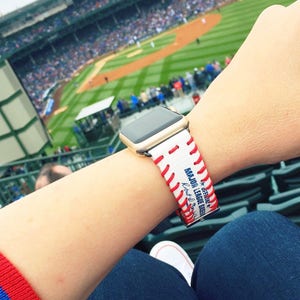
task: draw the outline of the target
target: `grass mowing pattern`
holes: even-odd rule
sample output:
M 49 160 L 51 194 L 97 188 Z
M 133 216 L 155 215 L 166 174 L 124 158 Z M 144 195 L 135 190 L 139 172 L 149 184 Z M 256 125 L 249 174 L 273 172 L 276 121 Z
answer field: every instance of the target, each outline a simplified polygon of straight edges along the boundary
M 48 124 L 48 128 L 53 138 L 53 145 L 55 149 L 60 146 L 66 145 L 73 146 L 78 144 L 72 130 L 74 123 L 74 119 L 82 108 L 112 95 L 116 96 L 116 99 L 120 98 L 129 99 L 130 94 L 133 92 L 139 95 L 141 91 L 152 85 L 158 86 L 162 83 L 167 83 L 172 76 L 184 75 L 188 71 L 192 71 L 195 67 L 199 68 L 203 66 L 209 61 L 215 59 L 223 63 L 226 56 L 234 54 L 240 46 L 246 37 L 259 14 L 263 9 L 273 4 L 289 5 L 294 0 L 240 0 L 221 9 L 222 21 L 205 35 L 200 38 L 201 42 L 199 46 L 195 41 L 172 55 L 158 61 L 151 65 L 122 78 L 86 92 L 80 94 L 76 94 L 76 84 L 80 85 L 93 71 L 93 65 L 89 65 L 75 78 L 68 83 L 64 89 L 61 101 L 61 107 L 67 106 L 69 108 L 64 112 L 52 117 Z M 129 58 L 127 55 L 139 49 L 135 47 L 127 49 L 105 64 L 100 73 L 115 69 L 122 65 L 127 64 L 160 49 L 173 42 L 175 38 L 174 34 L 164 33 L 155 40 L 155 49 L 150 46 L 150 40 L 142 43 L 142 53 Z M 49 149 L 48 152 L 52 153 L 53 149 Z

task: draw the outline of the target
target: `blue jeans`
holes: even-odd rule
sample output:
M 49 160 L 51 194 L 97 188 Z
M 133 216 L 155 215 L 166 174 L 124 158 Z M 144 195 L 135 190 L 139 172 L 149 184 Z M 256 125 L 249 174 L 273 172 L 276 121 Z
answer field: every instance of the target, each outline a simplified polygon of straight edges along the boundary
M 111 272 L 94 291 L 89 299 L 121 300 L 142 299 L 170 299 L 174 300 L 197 299 L 256 299 L 284 299 L 293 300 L 300 299 L 300 228 L 281 215 L 270 212 L 254 212 L 240 218 L 226 225 L 213 236 L 202 250 L 195 265 L 192 280 L 192 288 L 188 285 L 184 278 L 176 269 L 169 265 L 151 257 L 147 254 L 134 249 L 130 250 Z

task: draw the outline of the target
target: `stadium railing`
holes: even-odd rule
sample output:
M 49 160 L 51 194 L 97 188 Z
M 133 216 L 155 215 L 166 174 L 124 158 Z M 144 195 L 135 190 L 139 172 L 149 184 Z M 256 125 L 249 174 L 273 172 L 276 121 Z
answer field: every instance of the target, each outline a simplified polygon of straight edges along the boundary
M 45 163 L 56 162 L 56 163 L 65 165 L 69 167 L 74 171 L 82 168 L 122 149 L 123 145 L 115 134 L 105 145 L 97 145 L 85 148 L 47 156 L 40 156 L 35 158 L 22 160 L 17 161 L 0 166 L 0 207 L 3 207 L 17 200 L 34 191 L 34 187 L 36 179 L 41 168 Z

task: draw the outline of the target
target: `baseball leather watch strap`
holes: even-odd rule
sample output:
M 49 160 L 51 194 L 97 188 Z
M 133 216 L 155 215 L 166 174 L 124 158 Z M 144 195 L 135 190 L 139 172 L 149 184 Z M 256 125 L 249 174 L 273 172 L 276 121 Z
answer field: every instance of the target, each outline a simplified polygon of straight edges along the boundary
M 183 116 L 162 106 L 158 106 L 145 115 L 131 123 L 121 130 L 120 137 L 124 144 L 137 153 L 151 158 L 160 170 L 162 175 L 174 196 L 178 204 L 178 208 L 177 213 L 188 227 L 196 222 L 204 219 L 204 217 L 214 212 L 218 209 L 218 202 L 214 191 L 213 184 L 197 146 L 194 141 L 189 132 L 187 119 Z
M 179 207 L 177 211 L 180 216 L 186 225 L 189 226 L 215 211 L 218 207 L 218 202 L 214 190 L 212 182 L 198 148 L 188 130 L 184 129 L 178 133 L 148 151 L 151 155 L 154 162 L 160 169 L 161 173 L 174 196 L 177 202 Z

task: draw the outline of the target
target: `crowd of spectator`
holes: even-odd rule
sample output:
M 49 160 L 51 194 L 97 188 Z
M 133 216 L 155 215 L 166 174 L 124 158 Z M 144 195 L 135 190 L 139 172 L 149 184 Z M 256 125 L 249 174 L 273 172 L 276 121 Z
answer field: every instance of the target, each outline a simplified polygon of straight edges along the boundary
M 190 95 L 196 105 L 200 100 L 200 94 L 205 91 L 212 82 L 223 70 L 219 61 L 213 60 L 212 62 L 208 62 L 206 65 L 199 68 L 195 67 L 193 71 L 187 71 L 185 75 L 179 75 L 170 79 L 168 83 L 164 84 L 160 84 L 160 86 L 151 86 L 143 90 L 141 90 L 139 95 L 132 93 L 129 99 L 123 98 L 119 98 L 117 104 L 117 109 L 119 112 L 121 118 L 129 115 L 137 111 L 141 111 L 150 107 L 161 104 L 167 104 L 166 102 L 174 98 L 183 97 L 187 95 Z M 226 57 L 224 61 L 225 62 L 224 67 L 230 63 L 230 57 Z
M 97 57 L 151 36 L 187 21 L 189 18 L 224 4 L 230 0 L 166 0 L 162 1 L 143 1 L 114 14 L 114 16 L 98 21 L 64 37 L 63 39 L 48 43 L 46 47 L 24 58 L 17 61 L 12 60 L 13 66 L 38 111 L 42 114 L 45 104 L 43 100 L 43 95 L 46 90 L 56 82 L 71 78 L 75 71 L 82 66 L 88 61 Z M 105 0 L 85 0 L 80 2 L 80 7 L 78 1 L 74 1 L 74 5 L 70 6 L 67 10 L 49 19 L 42 23 L 25 30 L 25 34 L 19 33 L 13 41 L 14 35 L 10 39 L 17 44 L 8 46 L 9 49 L 16 47 L 20 47 L 22 43 L 28 42 L 35 37 L 52 30 L 58 26 L 65 26 L 71 22 L 75 21 L 77 17 L 81 18 L 92 10 L 107 5 L 111 5 L 111 1 Z M 0 46 L 0 50 L 4 51 L 1 47 L 5 47 L 8 45 Z M 52 23 L 51 27 L 49 24 L 50 20 Z
M 23 47 L 54 32 L 64 28 L 69 25 L 74 23 L 81 19 L 84 16 L 94 11 L 99 10 L 103 8 L 111 2 L 118 2 L 122 0 L 115 0 L 111 1 L 107 0 L 73 0 L 73 4 L 63 11 L 58 13 L 55 15 L 35 24 L 2 40 L 1 39 L 0 53 L 5 54 L 9 54 L 15 52 L 15 50 Z

